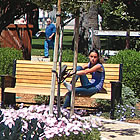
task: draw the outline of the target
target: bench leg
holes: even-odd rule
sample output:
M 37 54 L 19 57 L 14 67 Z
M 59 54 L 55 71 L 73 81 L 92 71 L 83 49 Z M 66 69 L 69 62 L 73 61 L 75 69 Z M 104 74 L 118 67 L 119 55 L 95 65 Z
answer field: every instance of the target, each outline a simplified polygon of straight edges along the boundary
M 1 107 L 4 108 L 4 88 L 1 88 Z
M 115 119 L 114 116 L 115 107 L 115 103 L 119 103 L 118 102 L 122 103 L 121 94 L 122 90 L 122 86 L 121 82 L 117 81 L 119 82 L 111 82 L 111 106 L 110 119 Z
M 14 106 L 16 103 L 16 94 L 14 93 L 4 93 L 4 104 L 6 105 L 10 105 Z
M 115 100 L 114 95 L 113 97 L 111 93 L 111 108 L 110 115 L 110 119 L 114 119 L 114 115 L 115 107 Z

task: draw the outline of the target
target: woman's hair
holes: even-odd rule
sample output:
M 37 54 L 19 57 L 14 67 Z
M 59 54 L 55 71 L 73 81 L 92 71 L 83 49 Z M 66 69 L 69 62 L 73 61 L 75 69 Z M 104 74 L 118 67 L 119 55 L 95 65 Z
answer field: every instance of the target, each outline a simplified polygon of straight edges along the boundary
M 99 58 L 97 63 L 101 63 L 99 64 L 103 63 L 103 61 L 102 56 L 101 58 L 97 49 L 93 48 L 94 49 L 90 50 L 89 55 L 93 52 L 95 52 L 97 54 L 98 58 Z

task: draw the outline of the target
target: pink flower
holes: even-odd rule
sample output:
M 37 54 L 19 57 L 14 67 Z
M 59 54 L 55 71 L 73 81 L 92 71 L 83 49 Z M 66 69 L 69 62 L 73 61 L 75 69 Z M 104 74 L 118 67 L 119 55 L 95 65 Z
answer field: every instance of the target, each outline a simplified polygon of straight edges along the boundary
M 76 134 L 80 133 L 77 131 L 72 132 L 75 134 Z
M 23 124 L 22 129 L 27 131 L 28 129 L 28 123 L 24 120 L 23 119 Z
M 71 134 L 67 131 L 65 134 L 68 136 Z
M 15 123 L 12 118 L 7 118 L 5 121 L 5 125 L 8 125 L 10 129 L 11 127 L 12 129 L 12 125 L 15 125 Z

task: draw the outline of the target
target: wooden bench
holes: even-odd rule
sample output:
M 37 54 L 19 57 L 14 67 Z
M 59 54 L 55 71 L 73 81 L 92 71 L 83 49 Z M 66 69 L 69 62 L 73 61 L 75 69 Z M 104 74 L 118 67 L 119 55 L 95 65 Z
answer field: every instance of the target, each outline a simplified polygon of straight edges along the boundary
M 16 93 L 25 94 L 47 95 L 49 95 L 50 97 L 51 92 L 51 88 L 52 68 L 53 62 L 40 62 L 25 60 L 16 60 L 14 61 L 13 72 L 13 76 L 1 76 L 1 85 L 2 89 L 1 96 L 2 104 L 4 104 L 7 102 L 6 99 L 6 94 L 10 94 L 13 93 L 14 95 L 14 101 L 15 99 L 15 95 Z M 103 64 L 105 68 L 105 79 L 103 89 L 98 93 L 90 97 L 91 98 L 103 99 L 107 99 L 111 100 L 111 107 L 112 115 L 114 112 L 114 103 L 116 98 L 118 102 L 121 98 L 121 91 L 122 71 L 122 65 L 120 64 Z M 67 90 L 62 83 L 61 85 L 60 92 L 60 96 L 64 96 L 67 91 Z M 72 68 L 73 64 L 74 63 L 66 62 L 62 62 L 62 65 L 67 64 L 68 68 Z M 76 81 L 76 86 L 80 86 L 80 81 Z M 57 80 L 56 82 L 56 88 L 55 97 L 57 93 Z M 71 81 L 71 77 L 66 79 L 67 81 Z M 79 63 L 76 65 L 82 65 L 85 63 Z M 89 73 L 88 77 L 91 78 L 91 76 Z

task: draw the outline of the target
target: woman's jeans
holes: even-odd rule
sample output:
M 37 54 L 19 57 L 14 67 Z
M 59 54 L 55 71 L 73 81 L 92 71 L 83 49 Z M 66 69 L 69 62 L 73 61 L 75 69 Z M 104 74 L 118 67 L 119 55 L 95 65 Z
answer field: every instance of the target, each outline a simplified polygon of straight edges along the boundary
M 98 89 L 95 87 L 93 87 L 93 86 L 89 81 L 86 75 L 76 75 L 76 82 L 80 76 L 80 81 L 82 86 L 78 87 L 75 88 L 75 95 L 78 96 L 90 96 L 96 93 L 97 91 L 98 93 Z M 69 105 L 70 107 L 71 96 L 71 92 L 67 92 L 66 95 L 65 101 L 63 107 L 64 108 L 68 107 Z M 77 69 L 77 71 L 83 70 L 84 69 L 80 66 L 78 66 Z
M 53 50 L 54 48 L 54 40 L 45 40 L 44 43 L 44 54 L 47 58 L 49 55 L 49 49 L 51 46 Z

